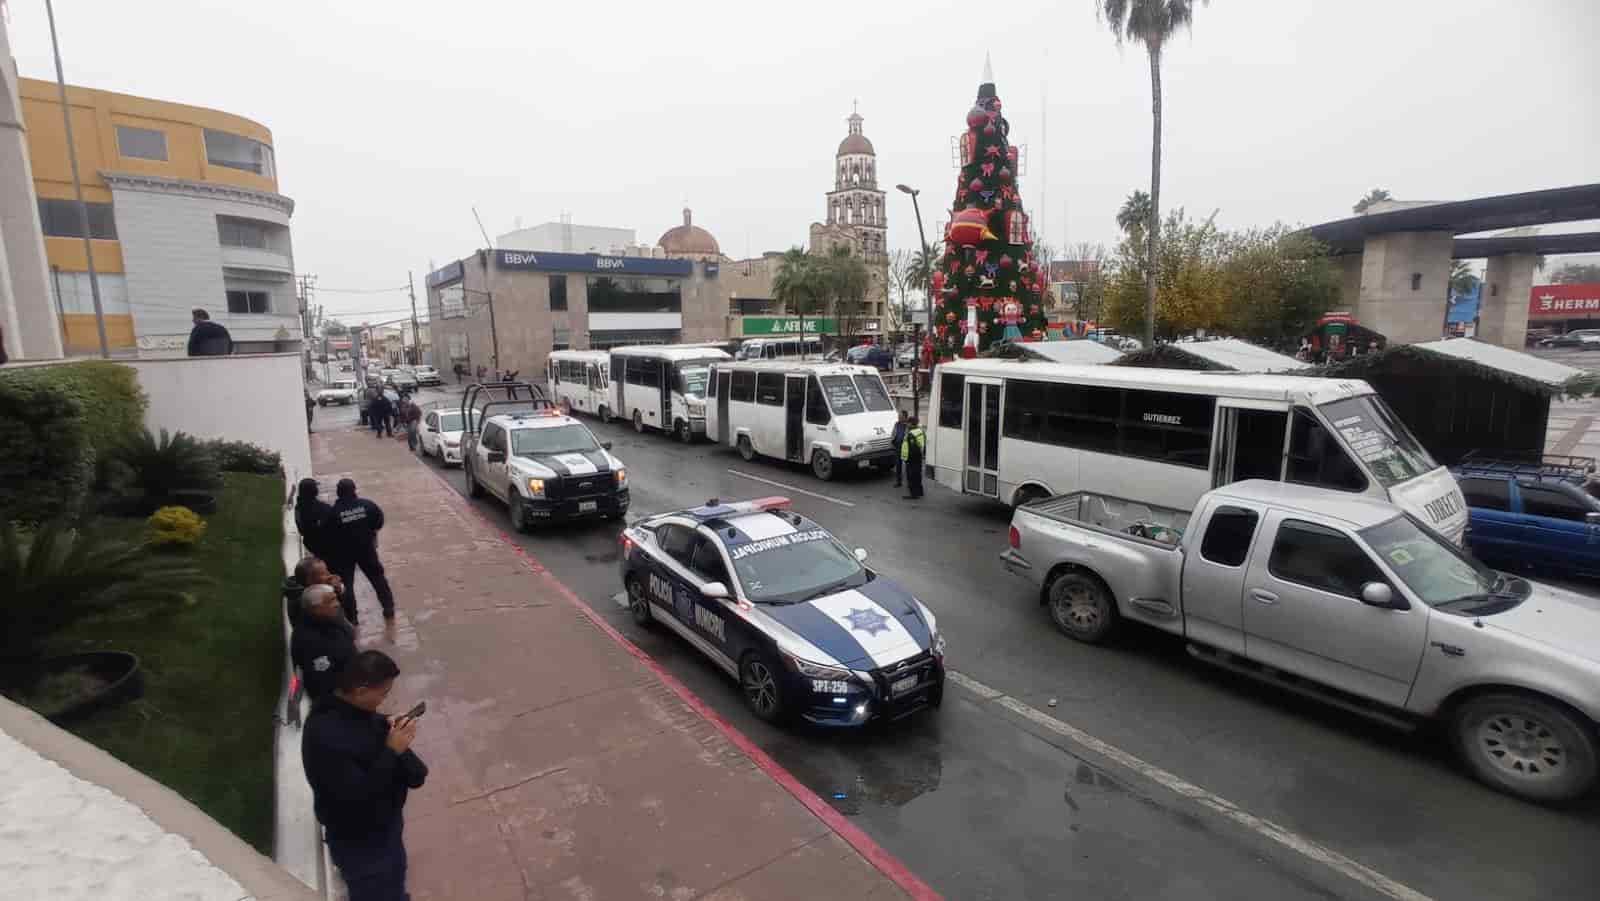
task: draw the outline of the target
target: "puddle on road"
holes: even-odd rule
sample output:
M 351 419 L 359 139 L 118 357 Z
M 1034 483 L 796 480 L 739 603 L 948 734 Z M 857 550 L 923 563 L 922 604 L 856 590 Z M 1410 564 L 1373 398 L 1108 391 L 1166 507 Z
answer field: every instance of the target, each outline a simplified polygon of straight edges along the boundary
M 937 791 L 942 781 L 943 761 L 936 737 L 926 735 L 904 736 L 910 741 L 896 741 L 880 744 L 884 735 L 862 735 L 864 741 L 857 743 L 849 736 L 821 736 L 813 743 L 800 737 L 770 750 L 774 758 L 843 814 L 853 816 L 870 807 L 898 808 L 923 795 Z

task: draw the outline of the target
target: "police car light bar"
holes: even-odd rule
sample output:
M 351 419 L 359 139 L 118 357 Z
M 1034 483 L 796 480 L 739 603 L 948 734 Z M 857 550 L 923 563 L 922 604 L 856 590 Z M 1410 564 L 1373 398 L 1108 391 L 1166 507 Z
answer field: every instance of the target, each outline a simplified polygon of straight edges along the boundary
M 788 497 L 778 496 L 770 496 L 751 500 L 729 503 L 723 502 L 716 498 L 710 498 L 704 506 L 686 511 L 691 515 L 703 520 L 728 517 L 734 515 L 790 509 L 792 502 Z

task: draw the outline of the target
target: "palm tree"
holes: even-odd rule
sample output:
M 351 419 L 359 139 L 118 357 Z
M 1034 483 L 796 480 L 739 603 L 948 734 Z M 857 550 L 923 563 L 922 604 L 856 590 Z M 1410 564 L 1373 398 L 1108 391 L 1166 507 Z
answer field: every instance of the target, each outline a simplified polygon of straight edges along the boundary
M 1191 24 L 1194 5 L 1192 0 L 1096 0 L 1097 9 L 1119 43 L 1128 40 L 1143 43 L 1149 58 L 1151 75 L 1153 128 L 1149 222 L 1147 241 L 1145 346 L 1154 346 L 1159 220 L 1162 102 L 1160 65 L 1163 48 L 1173 35 Z
M 909 287 L 926 292 L 929 286 L 928 281 L 933 270 L 937 268 L 942 254 L 940 242 L 936 240 L 916 251 L 913 256 L 913 281 L 909 283 Z
M 870 273 L 861 257 L 855 254 L 848 244 L 833 245 L 827 256 L 819 260 L 827 294 L 837 318 L 838 334 L 842 341 L 848 332 L 853 332 L 855 321 L 859 319 L 861 310 L 870 282 Z M 852 328 L 845 328 L 848 322 Z
M 1372 204 L 1393 199 L 1390 192 L 1380 188 L 1375 188 L 1370 191 L 1351 208 L 1355 214 L 1363 214 Z
M 1140 190 L 1134 190 L 1125 200 L 1116 217 L 1117 224 L 1126 235 L 1133 236 L 1137 230 L 1142 230 L 1150 220 L 1151 210 L 1150 195 Z
M 805 347 L 805 318 L 808 312 L 812 312 L 821 298 L 825 297 L 826 289 L 817 259 L 798 247 L 792 247 L 781 256 L 773 282 L 774 297 L 782 304 L 786 313 L 792 313 L 799 316 L 801 347 Z

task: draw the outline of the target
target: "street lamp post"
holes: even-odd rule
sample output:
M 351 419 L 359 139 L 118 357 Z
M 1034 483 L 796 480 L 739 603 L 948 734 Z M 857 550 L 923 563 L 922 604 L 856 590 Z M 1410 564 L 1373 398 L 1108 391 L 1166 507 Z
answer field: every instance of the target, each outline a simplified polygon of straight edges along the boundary
M 897 190 L 909 195 L 912 199 L 921 245 L 920 249 L 924 270 L 922 278 L 928 318 L 928 339 L 931 340 L 933 318 L 933 305 L 931 293 L 931 262 L 917 198 L 920 191 L 905 184 L 896 184 Z M 919 415 L 919 381 L 917 363 L 913 364 L 913 415 Z M 913 329 L 914 360 L 920 360 L 920 348 L 916 346 L 916 328 Z

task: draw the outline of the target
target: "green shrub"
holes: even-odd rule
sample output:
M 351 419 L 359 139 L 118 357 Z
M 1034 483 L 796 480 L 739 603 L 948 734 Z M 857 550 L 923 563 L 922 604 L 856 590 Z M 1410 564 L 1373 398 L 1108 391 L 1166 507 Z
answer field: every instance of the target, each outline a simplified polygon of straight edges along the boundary
M 179 492 L 211 489 L 221 484 L 215 461 L 196 438 L 186 433 L 169 434 L 164 428 L 158 437 L 148 430 L 140 429 L 124 439 L 113 451 L 111 461 L 115 470 L 115 480 L 124 497 L 144 503 L 144 509 L 163 504 Z
M 231 441 L 219 439 L 202 442 L 202 447 L 211 455 L 219 471 L 266 475 L 275 475 L 281 472 L 281 454 L 244 441 Z
M 183 506 L 167 506 L 159 509 L 147 519 L 149 530 L 148 544 L 158 547 L 189 547 L 199 542 L 206 530 L 206 524 L 196 513 Z

